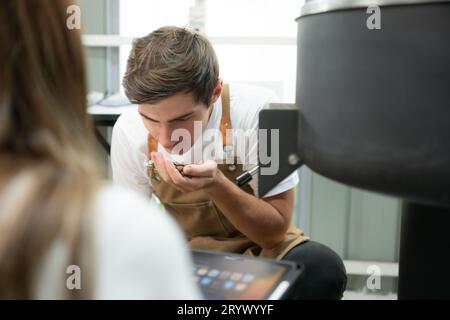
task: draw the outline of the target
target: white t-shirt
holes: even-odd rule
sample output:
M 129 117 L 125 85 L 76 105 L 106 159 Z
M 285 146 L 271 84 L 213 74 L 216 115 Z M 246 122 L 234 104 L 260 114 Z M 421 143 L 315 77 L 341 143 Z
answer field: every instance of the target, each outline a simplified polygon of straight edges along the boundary
M 103 187 L 98 193 L 95 214 L 94 240 L 95 266 L 93 293 L 93 299 L 198 299 L 202 297 L 200 292 L 193 280 L 193 265 L 188 251 L 188 247 L 176 223 L 159 208 L 149 202 L 148 198 L 127 189 L 115 186 Z M 37 277 L 34 295 L 36 299 L 65 299 L 64 293 L 61 289 L 61 281 L 65 281 L 71 275 L 66 273 L 67 249 L 61 240 L 55 242 L 44 260 Z M 83 269 L 80 276 L 83 277 Z
M 150 180 L 147 174 L 146 163 L 148 159 L 148 145 L 147 141 L 148 133 L 138 112 L 134 110 L 120 115 L 113 129 L 111 151 L 111 159 L 113 178 L 115 183 L 140 191 L 149 196 L 153 193 Z M 234 137 L 233 142 L 234 154 L 243 160 L 243 170 L 249 170 L 257 164 L 257 159 L 258 146 L 256 137 L 247 140 L 248 147 L 243 148 L 242 139 L 238 136 L 239 132 L 251 132 L 256 134 L 259 120 L 259 111 L 268 103 L 278 101 L 274 92 L 266 88 L 241 84 L 230 84 L 230 114 Z M 222 142 L 220 131 L 216 131 L 218 135 L 206 135 L 203 144 L 200 139 L 196 141 L 190 150 L 181 157 L 177 156 L 171 156 L 159 143 L 158 150 L 167 158 L 171 157 L 179 162 L 192 163 L 193 153 L 207 149 L 214 149 L 214 160 L 223 158 Z M 297 185 L 299 180 L 297 172 L 294 172 L 263 197 L 273 196 L 293 188 Z M 213 129 L 219 129 L 222 113 L 222 107 L 221 98 L 215 103 L 205 132 L 209 132 Z M 257 186 L 257 174 L 250 183 L 255 195 L 258 195 Z

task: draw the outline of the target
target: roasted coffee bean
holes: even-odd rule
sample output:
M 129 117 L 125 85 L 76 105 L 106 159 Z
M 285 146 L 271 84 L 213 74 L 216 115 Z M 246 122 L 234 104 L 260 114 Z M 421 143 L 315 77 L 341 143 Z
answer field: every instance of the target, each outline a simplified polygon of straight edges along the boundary
M 180 173 L 181 174 L 183 174 L 183 170 L 184 166 L 182 165 L 177 165 L 175 166 L 176 168 Z

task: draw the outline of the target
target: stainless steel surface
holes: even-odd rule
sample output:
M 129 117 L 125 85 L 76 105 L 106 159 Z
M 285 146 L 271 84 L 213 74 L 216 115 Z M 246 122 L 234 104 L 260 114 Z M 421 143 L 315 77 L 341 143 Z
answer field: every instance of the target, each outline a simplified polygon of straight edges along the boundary
M 318 14 L 333 11 L 362 8 L 367 8 L 370 6 L 377 6 L 381 7 L 385 6 L 404 5 L 425 4 L 443 2 L 450 2 L 450 0 L 314 0 L 305 3 L 305 5 L 301 8 L 301 12 L 299 18 L 310 15 Z
M 254 176 L 258 171 L 259 170 L 259 166 L 255 166 L 255 167 L 248 171 L 250 175 Z

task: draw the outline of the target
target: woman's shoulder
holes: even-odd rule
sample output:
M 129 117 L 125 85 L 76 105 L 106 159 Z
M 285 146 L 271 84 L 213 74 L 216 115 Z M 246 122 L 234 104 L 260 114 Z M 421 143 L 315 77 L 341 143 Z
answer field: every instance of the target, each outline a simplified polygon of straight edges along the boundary
M 129 218 L 137 218 L 153 220 L 157 220 L 161 222 L 168 222 L 167 214 L 149 197 L 146 197 L 145 195 L 128 188 L 115 184 L 104 184 L 98 190 L 96 202 L 96 210 L 101 216 L 105 215 L 108 220 L 115 219 L 130 221 L 134 220 Z
M 162 250 L 160 245 L 161 241 L 166 242 L 180 244 L 184 245 L 184 240 L 178 227 L 171 217 L 160 207 L 153 201 L 139 193 L 127 188 L 115 185 L 105 185 L 98 192 L 95 211 L 96 211 L 95 220 L 96 232 L 99 240 L 105 242 L 103 245 L 110 247 L 114 241 L 119 246 L 128 245 L 138 245 L 145 250 L 151 249 L 156 254 Z
M 187 244 L 174 220 L 158 206 L 142 195 L 122 187 L 110 185 L 102 187 L 98 192 L 96 209 L 95 236 L 95 249 L 97 256 L 96 288 L 95 295 L 97 299 L 195 299 L 201 296 L 192 281 L 192 263 L 189 256 Z

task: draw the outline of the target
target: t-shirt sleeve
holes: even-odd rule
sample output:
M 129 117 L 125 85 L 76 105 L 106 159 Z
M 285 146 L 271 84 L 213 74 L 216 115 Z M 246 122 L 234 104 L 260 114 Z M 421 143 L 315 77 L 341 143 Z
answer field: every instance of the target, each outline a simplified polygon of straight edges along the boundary
M 153 192 L 146 172 L 145 163 L 147 159 L 147 155 L 145 154 L 147 137 L 143 124 L 139 122 L 136 114 L 128 113 L 119 117 L 113 129 L 111 147 L 111 165 L 114 184 L 120 185 L 140 192 L 150 197 Z
M 241 126 L 254 133 L 252 134 L 247 134 L 247 145 L 245 148 L 249 152 L 236 150 L 243 160 L 243 170 L 249 170 L 258 164 L 258 141 L 259 117 L 259 112 L 270 103 L 280 102 L 280 100 L 274 91 L 264 88 L 255 88 L 251 95 L 247 95 L 247 101 L 243 100 L 245 108 L 238 107 L 236 110 L 240 110 L 241 114 Z M 277 185 L 262 198 L 274 196 L 280 194 L 293 188 L 299 183 L 299 177 L 297 172 L 294 172 Z M 253 190 L 255 195 L 259 197 L 258 186 L 258 177 L 256 174 L 249 184 Z

